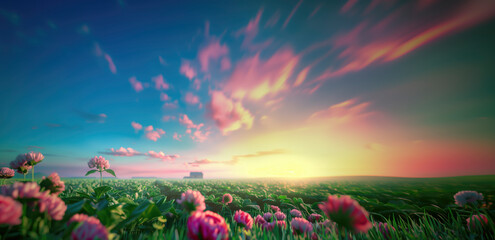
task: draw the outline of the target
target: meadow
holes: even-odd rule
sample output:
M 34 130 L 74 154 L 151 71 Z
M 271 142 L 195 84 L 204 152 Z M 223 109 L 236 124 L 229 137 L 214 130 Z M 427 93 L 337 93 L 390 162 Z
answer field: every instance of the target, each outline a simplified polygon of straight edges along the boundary
M 228 233 L 229 239 L 402 239 L 494 239 L 494 226 L 492 220 L 495 215 L 495 209 L 492 204 L 495 199 L 495 176 L 469 176 L 467 177 L 410 179 L 406 178 L 358 177 L 294 180 L 259 179 L 255 180 L 172 180 L 150 179 L 103 179 L 102 184 L 100 180 L 86 179 L 62 179 L 65 183 L 65 190 L 58 195 L 68 206 L 61 221 L 44 220 L 42 216 L 35 219 L 24 219 L 22 224 L 13 228 L 1 227 L 2 239 L 34 238 L 39 239 L 54 239 L 69 238 L 76 225 L 66 223 L 77 213 L 96 217 L 109 233 L 109 239 L 187 239 L 189 213 L 184 205 L 177 202 L 188 189 L 197 190 L 203 195 L 206 209 L 222 216 L 229 227 Z M 369 219 L 373 226 L 368 231 L 358 233 L 346 228 L 341 228 L 328 224 L 327 217 L 318 205 L 326 200 L 329 195 L 339 196 L 348 195 L 359 203 L 369 214 Z M 234 219 L 235 212 L 239 209 L 253 217 L 269 212 L 277 212 L 270 206 L 277 206 L 284 215 L 285 226 L 277 225 L 271 229 L 267 229 L 255 223 L 249 231 Z M 293 209 L 299 210 L 303 218 L 311 220 L 313 234 L 295 234 L 295 230 L 290 227 Z M 461 206 L 456 205 L 453 196 L 461 190 L 472 190 L 483 194 L 484 199 L 478 203 Z M 489 218 L 488 224 L 476 224 L 476 227 L 468 227 L 465 220 L 474 214 L 483 214 Z M 230 194 L 233 200 L 228 204 L 222 203 L 223 194 Z M 386 229 L 378 226 L 387 222 Z M 311 219 L 312 214 L 317 217 L 321 219 Z M 10 178 L 5 184 L 15 181 Z

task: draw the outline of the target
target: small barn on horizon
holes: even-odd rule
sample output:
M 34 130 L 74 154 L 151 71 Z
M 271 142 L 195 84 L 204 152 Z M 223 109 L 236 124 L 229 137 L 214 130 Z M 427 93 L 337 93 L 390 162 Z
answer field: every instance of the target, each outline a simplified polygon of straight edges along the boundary
M 201 172 L 190 172 L 190 175 L 188 176 L 184 176 L 184 179 L 203 179 L 203 173 Z

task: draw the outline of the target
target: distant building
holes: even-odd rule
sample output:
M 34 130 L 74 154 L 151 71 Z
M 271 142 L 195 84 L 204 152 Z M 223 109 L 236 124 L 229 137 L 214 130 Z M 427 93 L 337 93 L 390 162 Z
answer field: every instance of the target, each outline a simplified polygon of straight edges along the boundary
M 203 173 L 201 172 L 190 172 L 190 175 L 189 176 L 185 176 L 184 179 L 203 179 Z

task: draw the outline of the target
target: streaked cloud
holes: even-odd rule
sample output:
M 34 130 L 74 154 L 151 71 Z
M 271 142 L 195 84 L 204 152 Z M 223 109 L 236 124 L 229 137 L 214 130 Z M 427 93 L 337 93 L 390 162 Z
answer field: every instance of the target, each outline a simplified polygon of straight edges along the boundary
M 259 100 L 268 95 L 274 96 L 281 91 L 287 90 L 288 86 L 287 82 L 292 76 L 296 67 L 299 62 L 299 57 L 293 53 L 292 49 L 287 47 L 279 50 L 266 60 L 261 59 L 259 53 L 252 57 L 245 58 L 238 62 L 232 74 L 226 83 L 225 90 L 231 93 L 233 98 L 240 99 L 247 98 L 253 100 Z

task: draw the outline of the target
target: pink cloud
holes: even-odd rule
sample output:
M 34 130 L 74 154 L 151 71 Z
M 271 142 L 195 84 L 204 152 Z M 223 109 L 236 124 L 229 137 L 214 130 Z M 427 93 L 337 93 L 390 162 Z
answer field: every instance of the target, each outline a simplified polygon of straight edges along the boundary
M 300 0 L 295 6 L 285 21 L 283 25 L 282 29 L 286 29 L 285 28 L 288 24 L 293 16 L 300 6 L 302 4 L 303 0 Z
M 312 16 L 316 15 L 317 11 L 318 13 L 322 6 L 321 4 L 317 6 L 308 17 L 308 19 L 314 17 Z
M 198 129 L 193 132 L 195 133 L 191 135 L 191 139 L 198 142 L 203 142 L 207 139 L 211 132 L 210 131 L 206 131 L 204 132 L 199 129 Z
M 183 125 L 184 125 L 188 128 L 200 129 L 204 124 L 202 123 L 197 125 L 193 123 L 193 122 L 186 114 L 182 114 L 179 118 L 179 122 Z
M 159 128 L 153 129 L 155 128 L 151 125 L 148 126 L 144 128 L 145 133 L 145 137 L 153 141 L 157 141 L 160 138 L 165 134 L 165 131 Z M 137 131 L 143 128 L 141 124 L 137 125 L 134 125 L 134 121 L 132 124 L 134 128 L 135 126 L 136 131 Z
M 259 24 L 263 11 L 264 10 L 260 9 L 257 14 L 255 18 L 250 20 L 247 26 L 237 31 L 235 34 L 237 37 L 243 35 L 244 35 L 244 39 L 241 45 L 242 48 L 247 49 L 253 51 L 258 51 L 263 49 L 270 45 L 273 40 L 269 39 L 261 43 L 255 44 L 257 43 L 253 43 L 254 38 L 257 36 L 259 29 Z
M 145 136 L 150 140 L 155 141 L 155 142 L 160 138 L 161 138 L 162 135 L 166 133 L 163 130 L 159 129 L 156 130 L 158 131 L 152 131 L 146 132 Z
M 286 83 L 293 74 L 295 68 L 299 61 L 299 56 L 295 55 L 290 48 L 285 48 L 278 51 L 268 59 L 265 61 L 260 58 L 259 53 L 252 57 L 240 61 L 236 66 L 232 74 L 226 83 L 225 90 L 226 90 L 232 93 L 232 97 L 239 99 L 246 97 L 254 100 L 258 100 L 268 95 L 274 95 L 288 87 Z
M 340 10 L 341 13 L 345 13 L 349 11 L 358 1 L 359 0 L 347 0 L 346 4 L 344 4 L 344 5 Z
M 344 123 L 357 122 L 376 113 L 367 110 L 370 104 L 369 102 L 358 102 L 357 99 L 350 99 L 345 101 L 335 104 L 326 109 L 316 112 L 309 117 L 309 121 L 318 121 L 322 120 L 331 123 L 335 123 L 340 124 Z
M 191 80 L 197 76 L 196 72 L 192 66 L 191 66 L 189 61 L 183 60 L 180 69 L 180 73 L 187 77 L 190 81 Z
M 178 107 L 178 101 L 176 100 L 172 102 L 168 102 L 164 103 L 163 108 L 168 109 L 173 109 Z
M 152 77 L 152 81 L 155 83 L 155 87 L 158 91 L 159 90 L 161 89 L 166 90 L 170 88 L 169 84 L 165 82 L 163 75 L 159 74 L 161 75 L 155 76 L 157 77 Z
M 122 147 L 118 149 L 110 148 L 110 152 L 102 152 L 102 153 L 111 155 L 116 156 L 125 156 L 129 157 L 133 156 L 142 155 L 141 153 L 131 148 L 124 148 Z
M 495 2 L 491 1 L 466 1 L 465 3 L 438 11 L 430 8 L 429 14 L 421 13 L 426 16 L 436 16 L 433 18 L 410 18 L 410 9 L 416 9 L 416 2 L 409 2 L 408 8 L 402 7 L 379 19 L 369 17 L 365 19 L 350 31 L 333 37 L 329 43 L 334 47 L 330 51 L 338 53 L 338 59 L 340 62 L 335 63 L 313 81 L 320 81 L 359 71 L 373 64 L 378 64 L 388 62 L 399 58 L 417 49 L 426 44 L 443 37 L 466 29 L 492 18 L 495 16 Z M 378 3 L 374 1 L 366 9 L 371 9 L 376 7 Z
M 201 85 L 201 81 L 200 80 L 196 78 L 193 83 L 193 88 L 198 91 L 199 90 Z
M 111 57 L 109 57 L 111 56 L 105 53 L 104 56 L 104 57 L 106 60 L 108 62 L 110 71 L 114 74 L 116 74 L 116 71 L 117 73 L 116 67 Z
M 131 85 L 136 92 L 139 92 L 143 90 L 144 88 L 142 82 L 138 81 L 137 78 L 133 76 L 134 77 L 129 78 L 129 83 L 130 81 Z
M 197 96 L 190 92 L 188 92 L 187 94 L 186 92 L 185 98 L 185 102 L 191 105 L 194 105 L 199 103 L 199 100 L 198 96 Z
M 160 64 L 164 66 L 168 65 L 166 61 L 161 57 L 163 56 L 159 56 L 159 60 Z
M 201 70 L 204 72 L 208 71 L 209 64 L 211 60 L 216 60 L 222 57 L 223 56 L 227 56 L 229 52 L 229 48 L 224 44 L 220 44 L 219 40 L 214 39 L 206 46 L 199 51 L 198 58 L 201 66 Z
M 177 118 L 175 116 L 171 116 L 167 115 L 162 117 L 162 121 L 166 122 L 171 120 L 175 120 Z
M 163 101 L 169 101 L 170 99 L 170 98 L 167 94 L 162 92 L 160 95 L 160 100 Z
M 151 158 L 155 158 L 160 159 L 163 161 L 173 161 L 178 158 L 180 157 L 180 156 L 176 154 L 172 155 L 167 155 L 161 151 L 159 152 L 151 151 L 151 150 L 145 155 L 147 155 Z
M 269 19 L 266 23 L 265 26 L 265 28 L 270 27 L 272 27 L 276 25 L 280 18 L 280 12 L 278 11 L 276 11 Z
M 224 57 L 223 59 L 222 57 L 221 64 L 221 70 L 224 71 L 225 71 L 231 68 L 231 62 L 229 58 L 228 57 Z
M 142 129 L 143 127 L 142 125 L 138 123 L 133 121 L 132 123 L 131 121 L 131 125 L 135 130 L 136 132 Z
M 224 135 L 228 134 L 229 132 L 237 130 L 244 126 L 246 129 L 250 129 L 252 125 L 254 118 L 249 111 L 243 107 L 240 101 L 235 101 L 225 96 L 223 92 L 217 91 L 211 91 L 211 102 L 208 104 L 209 114 L 216 124 L 220 129 Z
M 173 136 L 173 140 L 174 139 L 178 141 L 182 141 L 181 140 L 182 135 L 181 135 L 176 132 L 175 132 Z

